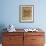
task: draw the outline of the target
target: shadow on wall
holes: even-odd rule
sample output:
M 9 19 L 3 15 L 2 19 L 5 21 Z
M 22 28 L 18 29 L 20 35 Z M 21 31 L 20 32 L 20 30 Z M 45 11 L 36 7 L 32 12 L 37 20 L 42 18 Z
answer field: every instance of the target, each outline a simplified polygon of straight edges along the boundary
M 0 24 L 0 43 L 2 43 L 2 38 L 3 34 L 1 34 L 7 30 L 4 30 L 4 28 L 6 28 L 4 24 Z

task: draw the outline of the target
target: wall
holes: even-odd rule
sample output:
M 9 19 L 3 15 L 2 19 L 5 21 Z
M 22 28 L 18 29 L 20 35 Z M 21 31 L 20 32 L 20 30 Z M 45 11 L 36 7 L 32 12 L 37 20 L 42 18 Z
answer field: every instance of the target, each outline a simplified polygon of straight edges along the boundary
M 37 3 L 32 3 L 32 0 L 0 0 L 0 6 L 1 4 L 0 8 L 1 6 L 0 11 L 0 25 L 4 25 L 3 26 L 5 25 L 6 26 L 10 24 L 12 24 L 17 28 L 27 28 L 31 27 L 29 28 L 34 27 L 39 27 L 39 25 L 42 27 L 46 28 L 46 21 L 45 23 L 46 17 L 46 11 L 45 7 L 46 9 L 45 3 L 46 5 L 46 0 L 43 1 L 39 0 L 34 1 Z M 30 4 L 28 5 L 32 4 L 36 5 L 34 7 L 34 23 L 20 23 L 19 20 L 19 5 L 23 5 L 21 4 Z
M 32 0 L 1 0 L 1 9 L 0 22 L 0 26 L 2 24 L 6 26 L 10 24 L 12 24 L 17 28 L 27 28 L 31 27 L 29 28 L 33 27 L 37 27 L 38 25 L 38 19 L 40 18 L 37 18 L 36 13 L 37 15 L 36 11 L 36 7 L 35 9 L 34 22 L 35 23 L 20 23 L 19 20 L 19 5 L 26 4 L 30 4 L 28 5 L 32 4 Z
M 0 21 L 0 25 L 3 24 L 7 26 L 7 25 L 11 24 L 15 25 L 16 28 L 25 28 L 34 27 L 38 27 L 40 25 L 45 27 L 46 22 L 44 21 L 46 18 L 45 14 L 46 14 L 44 11 L 46 10 L 45 7 L 45 2 L 43 0 L 41 3 L 41 0 L 37 1 L 39 0 L 37 0 L 35 4 L 36 4 L 34 7 L 34 23 L 20 23 L 19 20 L 19 5 L 24 4 L 32 4 L 32 0 L 0 0 L 1 4 L 1 10 Z M 43 5 L 43 3 L 44 3 L 44 4 Z M 43 8 L 44 8 L 44 9 L 43 10 Z M 41 18 L 41 16 L 42 16 L 42 17 Z

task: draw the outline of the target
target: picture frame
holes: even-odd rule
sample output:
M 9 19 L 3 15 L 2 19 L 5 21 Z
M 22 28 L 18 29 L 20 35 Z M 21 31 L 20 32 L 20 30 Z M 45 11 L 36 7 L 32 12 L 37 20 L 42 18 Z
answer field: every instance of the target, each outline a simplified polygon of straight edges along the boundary
M 26 23 L 30 22 L 34 22 L 34 5 L 20 5 L 19 8 L 19 21 L 21 22 L 25 22 L 23 23 L 27 22 Z

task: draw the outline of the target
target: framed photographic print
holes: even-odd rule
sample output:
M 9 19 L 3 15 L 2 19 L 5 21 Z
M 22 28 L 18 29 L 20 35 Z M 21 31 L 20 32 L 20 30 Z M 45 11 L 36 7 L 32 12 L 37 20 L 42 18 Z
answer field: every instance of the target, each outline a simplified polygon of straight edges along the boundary
M 33 22 L 34 20 L 34 5 L 20 5 L 19 10 L 19 18 L 20 22 Z

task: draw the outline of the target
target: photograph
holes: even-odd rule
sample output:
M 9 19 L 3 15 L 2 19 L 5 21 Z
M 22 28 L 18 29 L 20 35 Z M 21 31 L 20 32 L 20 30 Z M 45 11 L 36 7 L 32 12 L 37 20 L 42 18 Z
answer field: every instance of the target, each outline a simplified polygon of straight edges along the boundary
M 20 19 L 19 17 L 21 23 L 22 22 L 33 22 L 34 20 L 33 21 L 34 14 L 34 10 L 33 12 L 34 8 L 34 5 L 20 5 L 19 9 Z
M 0 46 L 46 46 L 46 0 L 0 0 Z

